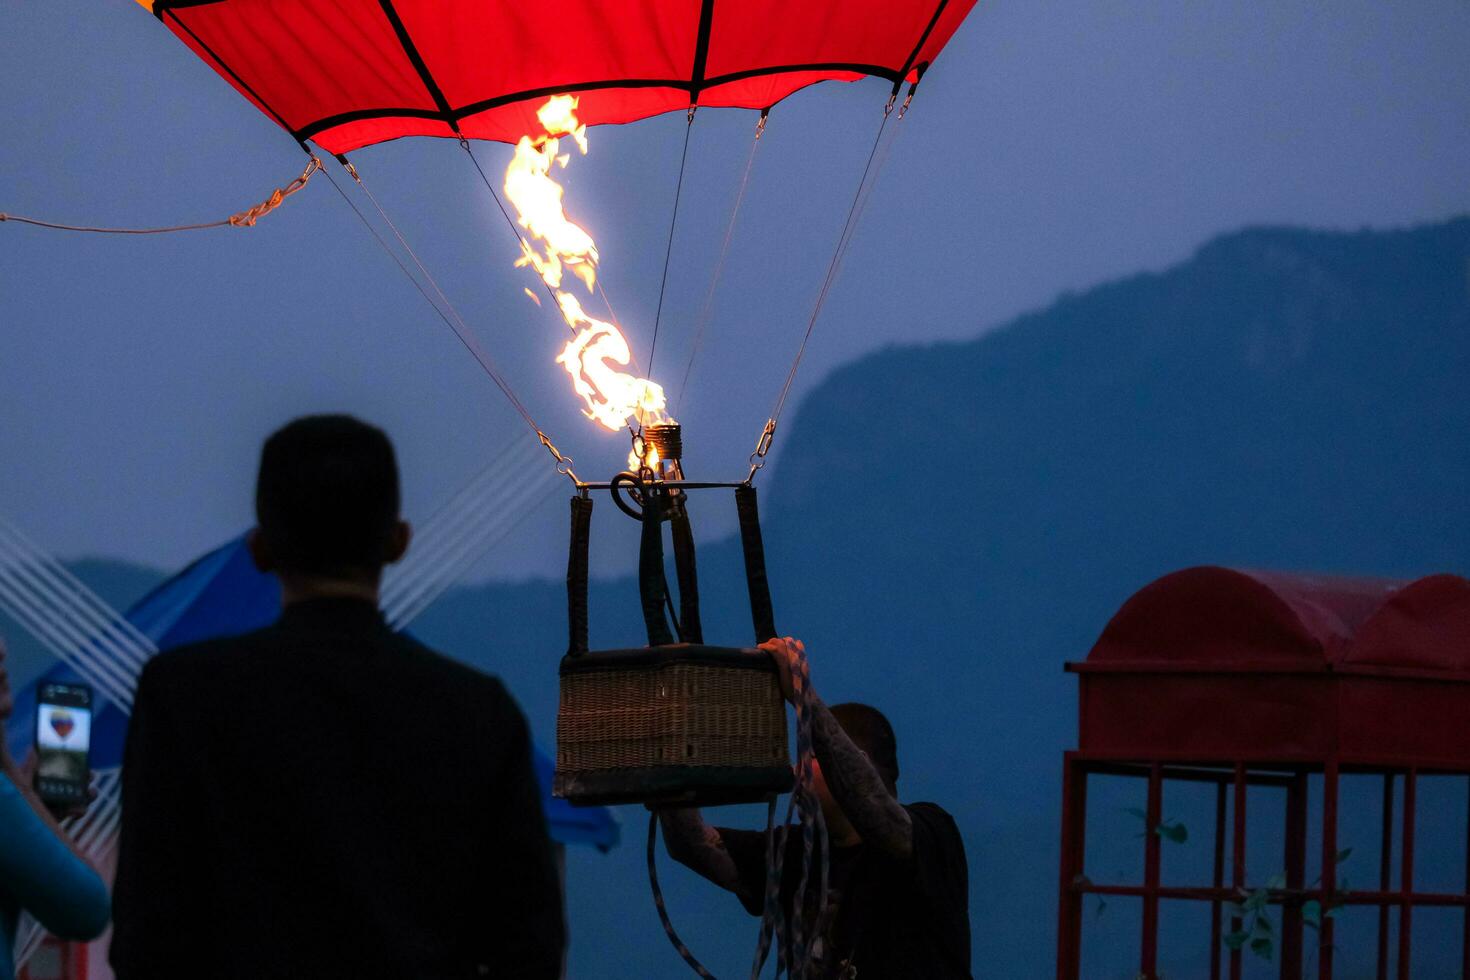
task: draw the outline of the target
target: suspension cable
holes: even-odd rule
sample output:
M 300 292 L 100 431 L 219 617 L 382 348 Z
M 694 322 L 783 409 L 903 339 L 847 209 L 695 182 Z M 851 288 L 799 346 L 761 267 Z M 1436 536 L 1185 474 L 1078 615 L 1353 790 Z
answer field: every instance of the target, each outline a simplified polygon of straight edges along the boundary
M 648 376 L 651 377 L 657 345 L 662 309 L 664 302 L 678 212 L 682 194 L 682 187 L 687 161 L 688 148 L 697 106 L 691 105 L 688 110 L 678 175 L 667 240 L 665 257 L 649 355 Z
M 458 141 L 469 157 L 482 182 L 490 194 L 507 223 L 520 248 L 524 251 L 528 246 L 520 232 L 517 223 L 512 217 L 479 161 L 469 140 L 461 134 Z M 575 337 L 577 331 L 561 311 L 561 305 L 555 290 L 543 278 L 541 280 L 559 317 Z M 610 321 L 621 328 L 602 283 L 601 277 L 597 277 L 597 288 L 607 306 Z M 631 365 L 635 371 L 639 370 L 636 356 L 630 351 Z M 633 423 L 629 422 L 627 426 L 631 434 L 634 430 Z
M 888 122 L 897 101 L 896 91 L 888 101 L 840 234 L 807 326 L 788 373 L 750 459 L 751 467 L 748 483 L 762 466 L 772 444 L 776 428 L 815 327 L 835 280 L 842 261 L 855 233 L 859 218 L 887 156 L 886 150 L 879 158 L 879 151 Z M 913 95 L 913 86 L 904 104 L 905 111 Z M 879 168 L 874 168 L 875 157 L 879 162 Z M 900 121 L 905 113 L 902 109 L 899 114 Z
M 459 143 L 471 161 L 482 182 L 490 194 L 523 252 L 528 246 L 515 220 L 510 214 L 499 194 L 478 160 L 468 139 L 460 134 Z M 537 274 L 552 301 L 552 308 L 558 312 L 558 316 L 574 335 L 575 328 L 560 311 L 561 307 L 555 289 Z
M 692 372 L 693 365 L 701 348 L 703 339 L 712 316 L 716 293 L 722 277 L 738 216 L 744 200 L 757 150 L 769 116 L 770 108 L 761 111 L 736 197 L 727 224 L 720 252 L 696 326 L 682 380 L 674 404 L 676 408 L 682 406 L 682 399 Z
M 313 154 L 310 162 L 301 175 L 283 187 L 277 187 L 267 199 L 247 209 L 217 221 L 161 227 L 137 228 L 102 227 L 71 225 L 0 212 L 0 222 L 10 221 L 53 230 L 107 234 L 149 235 L 208 229 L 227 226 L 252 228 L 260 218 L 274 210 L 288 197 L 303 188 L 314 174 L 323 168 L 320 162 Z
M 356 168 L 344 158 L 339 158 L 345 170 L 373 204 L 381 217 L 443 302 L 449 313 L 436 302 L 328 171 L 328 179 L 373 237 L 470 353 L 535 434 L 540 442 L 556 460 L 557 470 L 576 482 L 577 478 L 572 468 L 572 459 L 559 451 L 534 419 L 465 323 L 463 319 L 361 178 Z

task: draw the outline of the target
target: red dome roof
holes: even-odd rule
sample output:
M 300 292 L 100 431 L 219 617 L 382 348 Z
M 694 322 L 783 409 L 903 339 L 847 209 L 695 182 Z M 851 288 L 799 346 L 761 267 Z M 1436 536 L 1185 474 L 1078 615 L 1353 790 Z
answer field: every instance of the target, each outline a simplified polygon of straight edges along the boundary
M 1349 650 L 1355 634 L 1404 584 L 1388 580 L 1240 570 L 1202 565 L 1165 575 L 1134 594 L 1110 621 L 1087 658 L 1090 663 L 1317 666 L 1339 659 Z
M 1068 665 L 1080 677 L 1079 740 L 1081 751 L 1100 758 L 1205 761 L 1267 761 L 1437 767 L 1470 767 L 1470 581 L 1454 575 L 1436 575 L 1408 582 L 1196 567 L 1166 575 L 1138 591 L 1115 613 L 1084 663 Z
M 1441 574 L 1419 579 L 1401 588 L 1380 605 L 1359 629 L 1353 643 L 1344 656 L 1345 663 L 1353 665 L 1445 671 L 1470 674 L 1470 580 L 1455 575 Z

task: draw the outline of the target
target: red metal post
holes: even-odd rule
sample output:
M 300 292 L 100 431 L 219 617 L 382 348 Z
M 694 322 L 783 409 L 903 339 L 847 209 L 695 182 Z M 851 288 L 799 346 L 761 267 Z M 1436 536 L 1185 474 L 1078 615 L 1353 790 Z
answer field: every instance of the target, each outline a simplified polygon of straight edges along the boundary
M 1239 891 L 1245 888 L 1245 875 L 1247 800 L 1247 771 L 1244 763 L 1236 763 L 1234 777 L 1234 809 L 1232 863 L 1232 885 Z M 1237 948 L 1230 952 L 1230 980 L 1241 980 L 1243 964 L 1242 951 Z M 1239 917 L 1231 917 L 1231 932 L 1239 931 L 1243 924 Z
M 1150 767 L 1146 808 L 1145 867 L 1140 972 L 1140 980 L 1157 980 L 1157 955 L 1159 904 L 1158 888 L 1160 879 L 1161 839 L 1157 831 L 1162 823 L 1162 763 L 1154 762 Z
M 1462 937 L 1462 977 L 1470 977 L 1470 905 L 1466 906 Z M 1470 807 L 1467 807 L 1466 864 L 1466 873 L 1464 885 L 1464 892 L 1470 896 Z M 1467 779 L 1467 787 L 1470 787 L 1470 779 Z
M 1392 833 L 1394 802 L 1394 775 L 1390 772 L 1383 776 L 1383 792 L 1379 890 L 1387 893 L 1391 888 L 1391 876 L 1393 837 Z M 1388 943 L 1390 920 L 1390 913 L 1388 904 L 1379 904 L 1378 913 L 1377 980 L 1388 980 Z
M 1222 779 L 1217 785 L 1215 816 L 1212 886 L 1217 889 L 1223 887 L 1225 821 L 1226 813 L 1226 784 Z M 1211 928 L 1209 954 L 1210 970 L 1210 980 L 1220 980 L 1221 966 L 1222 927 L 1221 923 L 1222 903 L 1218 898 L 1211 901 Z
M 1323 778 L 1322 881 L 1325 907 L 1337 890 L 1336 868 L 1338 817 L 1339 771 L 1338 761 L 1333 757 L 1325 762 Z M 1319 980 L 1331 980 L 1333 967 L 1333 955 L 1334 919 L 1323 915 L 1319 934 Z
M 1064 756 L 1058 934 L 1057 980 L 1077 980 L 1080 973 L 1081 924 L 1082 895 L 1073 888 L 1074 883 L 1085 867 L 1086 769 L 1074 759 L 1074 753 L 1068 752 Z
M 1417 770 L 1411 768 L 1405 773 L 1401 855 L 1401 892 L 1403 899 L 1400 907 L 1398 977 L 1407 978 L 1412 976 L 1410 969 L 1414 848 Z
M 1289 889 L 1300 889 L 1304 886 L 1306 853 L 1308 786 L 1306 773 L 1296 773 L 1287 789 L 1287 819 L 1285 849 L 1286 884 Z M 1300 902 L 1292 901 L 1282 905 L 1281 964 L 1280 977 L 1284 980 L 1300 980 L 1302 973 L 1303 920 Z

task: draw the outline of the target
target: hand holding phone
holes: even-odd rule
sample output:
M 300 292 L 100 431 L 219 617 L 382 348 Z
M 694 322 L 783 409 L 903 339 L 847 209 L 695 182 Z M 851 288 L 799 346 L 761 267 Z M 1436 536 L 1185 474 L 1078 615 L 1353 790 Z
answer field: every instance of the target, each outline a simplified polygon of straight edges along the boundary
M 67 808 L 86 804 L 89 798 L 90 770 L 89 758 L 92 711 L 92 692 L 86 685 L 43 682 L 38 685 L 35 746 L 36 756 L 34 787 L 40 799 L 51 807 Z

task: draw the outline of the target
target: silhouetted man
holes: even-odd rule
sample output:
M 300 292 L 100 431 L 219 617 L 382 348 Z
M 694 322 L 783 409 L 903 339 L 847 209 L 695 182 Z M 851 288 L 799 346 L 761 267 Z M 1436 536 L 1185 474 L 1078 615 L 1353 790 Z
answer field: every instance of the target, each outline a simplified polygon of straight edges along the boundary
M 565 937 L 560 888 L 533 772 L 526 721 L 500 681 L 449 660 L 388 628 L 376 604 L 382 567 L 404 556 L 411 533 L 399 516 L 398 474 L 392 446 L 381 431 L 344 415 L 299 418 L 264 444 L 256 493 L 258 525 L 248 541 L 256 565 L 281 579 L 284 611 L 275 626 L 236 638 L 206 642 L 157 655 L 142 672 L 127 743 L 111 960 L 119 978 L 553 978 L 559 976 Z
M 791 969 L 792 976 L 873 980 L 951 980 L 971 977 L 967 866 L 962 838 L 950 814 L 934 803 L 899 804 L 895 791 L 899 774 L 896 739 L 891 725 L 879 710 L 863 704 L 839 704 L 830 709 L 817 698 L 811 723 L 816 759 L 814 784 L 831 844 L 828 907 L 818 923 L 816 865 L 803 910 L 811 970 Z M 664 809 L 659 812 L 669 855 L 736 896 L 752 915 L 762 915 L 767 879 L 765 835 L 759 832 L 707 826 L 696 809 Z M 780 893 L 787 920 L 791 923 L 803 856 L 802 828 L 790 828 Z M 791 672 L 802 642 L 787 637 L 762 644 L 778 664 L 784 697 L 794 700 Z

